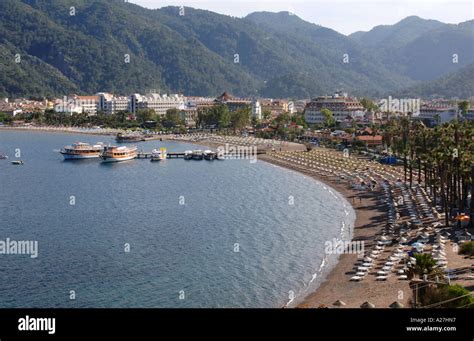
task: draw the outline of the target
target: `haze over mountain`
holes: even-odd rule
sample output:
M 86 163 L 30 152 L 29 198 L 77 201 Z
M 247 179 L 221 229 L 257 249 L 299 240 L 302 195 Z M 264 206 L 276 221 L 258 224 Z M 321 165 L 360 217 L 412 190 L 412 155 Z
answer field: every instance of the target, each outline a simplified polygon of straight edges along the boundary
M 348 37 L 328 28 L 309 23 L 286 12 L 275 13 L 263 12 L 253 13 L 244 18 L 235 18 L 207 11 L 187 8 L 182 16 L 178 7 L 168 7 L 157 10 L 152 10 L 118 0 L 1 0 L 0 6 L 0 96 L 63 95 L 72 92 L 88 94 L 103 91 L 126 94 L 154 89 L 196 95 L 215 96 L 225 91 L 241 96 L 258 96 L 304 98 L 330 93 L 339 88 L 356 95 L 380 96 L 416 85 L 416 81 L 438 78 L 474 62 L 474 21 L 453 25 L 411 16 L 392 26 L 377 27 L 368 32 L 357 32 Z M 458 53 L 458 63 L 452 63 L 453 53 Z M 71 16 L 71 5 L 76 12 Z
M 382 61 L 385 66 L 414 80 L 431 80 L 459 69 L 474 62 L 474 19 L 457 25 L 446 24 L 433 20 L 427 20 L 411 15 L 393 26 L 378 26 L 368 32 L 357 32 L 349 36 L 364 46 L 370 48 L 373 54 Z
M 462 68 L 457 71 L 444 76 L 433 81 L 425 81 L 411 87 L 402 90 L 396 93 L 395 96 L 400 97 L 420 97 L 424 98 L 432 96 L 434 97 L 461 98 L 468 98 L 474 96 L 474 64 L 470 64 Z

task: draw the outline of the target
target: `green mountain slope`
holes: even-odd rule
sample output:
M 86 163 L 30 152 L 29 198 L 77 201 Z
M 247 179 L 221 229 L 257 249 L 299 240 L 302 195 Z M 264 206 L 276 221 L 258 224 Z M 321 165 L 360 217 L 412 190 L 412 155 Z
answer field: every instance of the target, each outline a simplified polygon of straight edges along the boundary
M 466 66 L 455 72 L 437 79 L 434 81 L 426 81 L 398 92 L 397 96 L 404 97 L 420 97 L 424 98 L 433 97 L 441 97 L 452 98 L 456 97 L 461 98 L 467 98 L 474 97 L 474 64 Z
M 425 23 L 412 18 L 398 24 L 397 32 L 385 33 L 374 40 L 379 45 L 397 36 L 401 46 L 393 52 L 383 48 L 373 48 L 362 42 L 372 33 L 360 33 L 347 37 L 327 28 L 312 24 L 286 12 L 277 13 L 261 12 L 251 14 L 244 18 L 235 18 L 207 11 L 187 8 L 183 17 L 178 7 L 167 7 L 155 11 L 118 0 L 1 0 L 0 5 L 0 96 L 60 96 L 73 92 L 87 94 L 103 91 L 125 94 L 155 89 L 165 92 L 181 92 L 191 95 L 215 96 L 225 91 L 241 96 L 260 96 L 306 98 L 340 89 L 358 95 L 379 95 L 403 89 L 415 84 L 415 80 L 438 76 L 457 69 L 466 63 L 472 37 L 472 24 L 448 25 L 429 20 L 430 29 L 420 29 Z M 451 69 L 446 64 L 445 52 L 454 49 L 460 53 L 460 62 Z M 407 38 L 414 29 L 421 31 L 416 37 Z M 15 54 L 21 55 L 21 63 L 15 63 Z M 349 59 L 348 63 L 342 62 L 346 53 Z
M 457 25 L 447 24 L 432 20 L 427 20 L 413 16 L 404 19 L 394 25 L 378 26 L 368 32 L 356 32 L 350 36 L 353 40 L 370 49 L 386 68 L 415 80 L 432 80 L 448 74 L 474 62 L 474 19 Z

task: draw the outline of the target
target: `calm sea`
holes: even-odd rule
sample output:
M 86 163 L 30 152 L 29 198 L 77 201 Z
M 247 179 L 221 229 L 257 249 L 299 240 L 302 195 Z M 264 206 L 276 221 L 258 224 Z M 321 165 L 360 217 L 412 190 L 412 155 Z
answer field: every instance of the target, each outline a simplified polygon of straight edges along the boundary
M 342 224 L 353 225 L 355 216 L 350 204 L 337 193 L 331 193 L 319 183 L 300 174 L 259 161 L 255 164 L 245 160 L 208 161 L 188 161 L 176 159 L 153 163 L 148 160 L 136 160 L 115 164 L 102 164 L 99 160 L 63 161 L 57 150 L 73 142 L 113 142 L 112 137 L 33 132 L 0 131 L 0 152 L 9 155 L 9 160 L 0 160 L 0 240 L 38 241 L 38 258 L 32 258 L 28 255 L 0 255 L 0 307 L 277 307 L 285 305 L 292 297 L 296 302 L 314 289 L 335 262 L 335 257 L 325 257 L 324 242 L 340 237 Z M 151 141 L 138 144 L 139 149 L 150 151 L 154 148 L 165 147 L 171 151 L 203 148 L 183 143 Z M 25 163 L 22 167 L 10 164 L 18 150 Z

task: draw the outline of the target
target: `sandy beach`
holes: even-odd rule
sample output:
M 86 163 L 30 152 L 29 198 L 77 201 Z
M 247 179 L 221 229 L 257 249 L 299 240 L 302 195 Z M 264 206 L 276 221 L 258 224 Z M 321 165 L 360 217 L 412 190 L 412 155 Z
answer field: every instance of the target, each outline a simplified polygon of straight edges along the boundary
M 339 261 L 316 291 L 307 296 L 297 307 L 303 308 L 316 307 L 331 307 L 336 300 L 340 300 L 346 303 L 346 308 L 358 308 L 364 301 L 369 301 L 379 308 L 387 308 L 393 301 L 398 301 L 408 307 L 411 296 L 411 291 L 407 281 L 399 281 L 394 278 L 383 282 L 373 281 L 351 282 L 350 278 L 354 275 L 353 267 L 357 260 L 357 254 L 344 254 L 339 256 Z M 280 162 L 266 155 L 262 155 L 258 159 L 302 173 L 326 184 L 345 196 L 352 205 L 356 213 L 356 218 L 353 236 L 353 241 L 364 241 L 367 249 L 373 245 L 375 238 L 381 231 L 386 220 L 385 208 L 381 204 L 378 199 L 381 195 L 380 191 L 366 192 L 353 190 L 346 185 L 333 181 L 328 178 L 320 177 L 308 172 L 304 172 L 299 169 Z
M 364 243 L 364 261 L 355 253 L 344 253 L 339 256 L 339 261 L 317 289 L 306 297 L 297 307 L 304 308 L 334 307 L 334 303 L 339 300 L 344 302 L 344 308 L 357 308 L 367 301 L 377 308 L 388 308 L 393 303 L 401 304 L 407 308 L 412 306 L 413 293 L 408 280 L 406 263 L 408 251 L 413 251 L 414 242 L 423 241 L 423 253 L 433 254 L 440 269 L 448 270 L 455 275 L 447 279 L 445 275 L 441 283 L 459 284 L 472 291 L 474 264 L 472 260 L 457 253 L 457 246 L 462 230 L 444 226 L 444 216 L 432 206 L 427 204 L 432 202 L 422 183 L 414 183 L 412 188 L 402 182 L 403 171 L 401 167 L 382 165 L 357 156 L 344 156 L 342 152 L 324 148 L 315 148 L 315 150 L 307 153 L 280 152 L 261 155 L 259 159 L 306 175 L 324 183 L 346 197 L 356 212 L 356 218 L 352 241 Z M 430 279 L 433 284 L 435 280 L 433 275 Z

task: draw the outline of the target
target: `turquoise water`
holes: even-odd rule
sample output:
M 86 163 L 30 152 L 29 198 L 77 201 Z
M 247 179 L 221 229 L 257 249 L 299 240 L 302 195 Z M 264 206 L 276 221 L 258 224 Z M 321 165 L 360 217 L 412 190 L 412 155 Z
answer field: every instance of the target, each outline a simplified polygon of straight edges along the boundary
M 32 258 L 27 255 L 0 255 L 0 307 L 282 307 L 294 296 L 296 302 L 315 288 L 337 259 L 324 257 L 324 242 L 340 236 L 342 222 L 353 225 L 354 213 L 348 202 L 336 193 L 331 194 L 319 183 L 300 174 L 259 161 L 255 164 L 245 160 L 208 161 L 188 161 L 176 159 L 155 163 L 143 159 L 114 164 L 103 164 L 98 160 L 64 161 L 57 150 L 73 142 L 113 142 L 112 137 L 33 132 L 0 131 L 0 152 L 10 156 L 10 160 L 0 160 L 0 240 L 38 240 L 38 258 Z M 141 150 L 165 147 L 172 152 L 199 148 L 185 143 L 152 141 L 137 144 Z M 20 150 L 24 166 L 10 165 L 16 149 Z M 70 299 L 72 289 L 76 299 Z M 70 205 L 73 196 L 76 205 Z

